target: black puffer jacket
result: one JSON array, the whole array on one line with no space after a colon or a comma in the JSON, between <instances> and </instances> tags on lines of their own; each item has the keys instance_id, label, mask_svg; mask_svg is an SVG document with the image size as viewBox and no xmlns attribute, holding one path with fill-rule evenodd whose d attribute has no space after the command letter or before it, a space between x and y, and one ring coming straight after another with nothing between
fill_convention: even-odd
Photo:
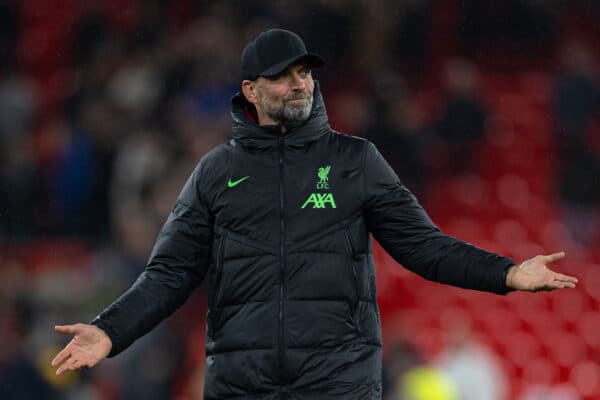
<instances>
[{"instance_id":1,"label":"black puffer jacket","mask_svg":"<svg viewBox=\"0 0 600 400\"><path fill-rule=\"evenodd\" d=\"M246 116L244 99L238 95L232 101L233 139L205 156L187 182L155 245L147 268L130 290L92 322L106 331L113 341L112 357L177 309L208 272L210 280L205 393L205 399L381 399L381 332L369 231L399 263L428 279L467 288L502 293L507 291L503 275L511 260L484 251L441 233L373 146L365 140L333 132L329 127L323 102L317 85L310 119L282 136L277 127L260 127Z\"/></svg>"}]
</instances>

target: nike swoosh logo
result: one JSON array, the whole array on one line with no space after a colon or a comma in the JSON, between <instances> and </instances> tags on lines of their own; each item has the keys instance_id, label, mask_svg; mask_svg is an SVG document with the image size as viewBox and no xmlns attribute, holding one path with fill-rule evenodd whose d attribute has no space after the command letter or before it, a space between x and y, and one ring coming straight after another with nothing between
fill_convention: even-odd
<instances>
[{"instance_id":1,"label":"nike swoosh logo","mask_svg":"<svg viewBox=\"0 0 600 400\"><path fill-rule=\"evenodd\" d=\"M246 176L244 177L239 179L235 181L231 181L231 178L228 182L228 187L231 188L232 188L238 185L247 179L251 177L250 176Z\"/></svg>"}]
</instances>

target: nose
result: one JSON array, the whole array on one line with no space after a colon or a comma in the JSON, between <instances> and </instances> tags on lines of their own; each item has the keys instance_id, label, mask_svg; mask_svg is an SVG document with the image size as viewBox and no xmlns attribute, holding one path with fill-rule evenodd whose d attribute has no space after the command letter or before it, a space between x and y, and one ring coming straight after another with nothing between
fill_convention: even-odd
<instances>
[{"instance_id":1,"label":"nose","mask_svg":"<svg viewBox=\"0 0 600 400\"><path fill-rule=\"evenodd\" d=\"M305 80L302 76L302 75L297 72L293 72L291 75L291 85L292 89L297 90L301 90L305 89L305 84L306 86Z\"/></svg>"}]
</instances>

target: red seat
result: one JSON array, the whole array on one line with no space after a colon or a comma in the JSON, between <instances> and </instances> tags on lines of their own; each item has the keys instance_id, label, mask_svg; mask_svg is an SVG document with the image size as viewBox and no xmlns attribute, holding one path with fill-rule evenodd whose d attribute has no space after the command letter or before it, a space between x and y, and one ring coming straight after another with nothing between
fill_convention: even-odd
<instances>
[{"instance_id":1,"label":"red seat","mask_svg":"<svg viewBox=\"0 0 600 400\"><path fill-rule=\"evenodd\" d=\"M596 300L600 301L600 266L594 265L588 267L585 272L585 276L582 277L582 281L581 283L584 287L588 295L589 295Z\"/></svg>"},{"instance_id":2,"label":"red seat","mask_svg":"<svg viewBox=\"0 0 600 400\"><path fill-rule=\"evenodd\" d=\"M511 335L505 337L502 341L503 354L516 368L524 369L529 362L542 354L542 347L536 337L530 334L518 331L514 331Z\"/></svg>"},{"instance_id":3,"label":"red seat","mask_svg":"<svg viewBox=\"0 0 600 400\"><path fill-rule=\"evenodd\" d=\"M527 360L523 369L522 382L525 387L536 385L549 386L556 382L559 378L559 370L557 366L547 359L543 357L537 357Z\"/></svg>"},{"instance_id":4,"label":"red seat","mask_svg":"<svg viewBox=\"0 0 600 400\"><path fill-rule=\"evenodd\" d=\"M557 317L559 317L570 323L575 323L582 315L582 314L590 309L589 297L582 291L576 290L572 290L570 291L561 291L553 294L551 299L552 309Z\"/></svg>"},{"instance_id":5,"label":"red seat","mask_svg":"<svg viewBox=\"0 0 600 400\"><path fill-rule=\"evenodd\" d=\"M587 346L591 347L596 352L600 351L600 314L596 311L588 311L578 316L578 320L576 326L576 330L579 335Z\"/></svg>"},{"instance_id":6,"label":"red seat","mask_svg":"<svg viewBox=\"0 0 600 400\"><path fill-rule=\"evenodd\" d=\"M541 337L547 347L548 352L554 362L559 366L570 369L578 362L588 357L588 352L583 340L578 336L570 333L558 332L554 333L548 333L544 336Z\"/></svg>"},{"instance_id":7,"label":"red seat","mask_svg":"<svg viewBox=\"0 0 600 400\"><path fill-rule=\"evenodd\" d=\"M600 367L596 361L590 360L583 360L573 367L568 380L575 385L580 395L587 399L596 399L600 398Z\"/></svg>"},{"instance_id":8,"label":"red seat","mask_svg":"<svg viewBox=\"0 0 600 400\"><path fill-rule=\"evenodd\" d=\"M483 329L484 333L493 337L498 341L503 342L505 338L512 337L516 332L520 332L521 328L521 324L519 319L513 311L500 307L494 307L483 311L474 316Z\"/></svg>"}]
</instances>

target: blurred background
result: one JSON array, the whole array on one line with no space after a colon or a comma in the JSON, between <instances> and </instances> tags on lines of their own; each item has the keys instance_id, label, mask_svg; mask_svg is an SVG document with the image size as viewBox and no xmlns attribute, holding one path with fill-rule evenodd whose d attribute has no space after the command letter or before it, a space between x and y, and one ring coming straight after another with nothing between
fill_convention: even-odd
<instances>
[{"instance_id":1,"label":"blurred background","mask_svg":"<svg viewBox=\"0 0 600 400\"><path fill-rule=\"evenodd\" d=\"M157 234L185 180L201 156L230 137L229 99L239 87L239 57L244 44L266 27L283 27L300 33L310 49L322 55L328 65L313 74L320 80L332 128L373 140L407 186L415 192L436 223L447 233L519 261L543 253L566 250L568 257L555 268L580 278L578 289L550 294L513 294L503 297L429 283L396 265L378 246L375 250L384 337L385 400L600 400L600 265L598 206L600 199L600 85L599 81L600 5L599 1L519 0L378 0L236 1L168 0L0 0L0 338L0 399L201 399L204 352L205 288L198 289L183 308L117 358L90 369L56 378L49 362L68 339L52 332L55 324L89 321L133 282L142 270Z\"/></svg>"}]
</instances>

